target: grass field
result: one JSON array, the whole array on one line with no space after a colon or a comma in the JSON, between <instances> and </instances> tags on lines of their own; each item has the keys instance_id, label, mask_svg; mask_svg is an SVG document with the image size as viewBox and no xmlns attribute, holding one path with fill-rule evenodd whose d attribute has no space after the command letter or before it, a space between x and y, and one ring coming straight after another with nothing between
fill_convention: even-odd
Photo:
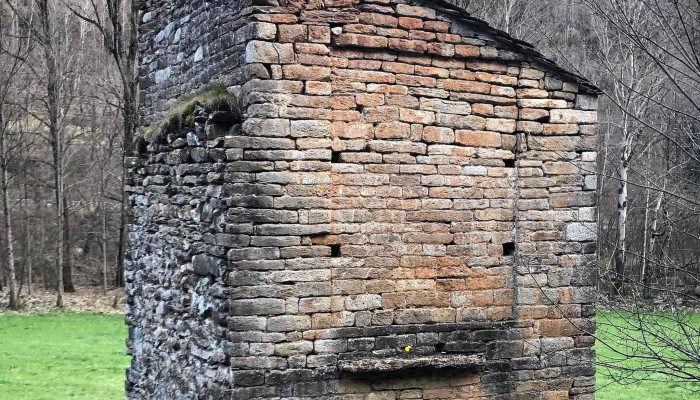
<instances>
[{"instance_id":1,"label":"grass field","mask_svg":"<svg viewBox=\"0 0 700 400\"><path fill-rule=\"evenodd\" d=\"M0 314L0 400L52 400L73 399L100 400L124 398L124 372L129 360L125 352L125 339L127 332L122 315L110 315L83 313L55 313L51 314L20 315ZM698 399L698 395L668 383L646 382L642 384L622 386L616 385L599 367L597 400L625 400L632 399L655 400L685 400ZM608 350L598 344L597 349L600 356L605 356Z\"/></svg>"},{"instance_id":2,"label":"grass field","mask_svg":"<svg viewBox=\"0 0 700 400\"><path fill-rule=\"evenodd\" d=\"M55 313L27 315L0 315L0 400L46 400L79 399L100 400L124 398L124 375L130 359L126 356L125 339L127 332L123 315L80 313Z\"/></svg>"},{"instance_id":3,"label":"grass field","mask_svg":"<svg viewBox=\"0 0 700 400\"><path fill-rule=\"evenodd\" d=\"M620 372L614 370L609 374L604 367L597 366L597 400L625 400L632 399L655 400L700 400L700 385L694 385L694 393L683 387L666 382L662 374L651 374L640 383L631 383L621 386L610 375L620 378ZM636 329L636 325L630 325L629 320L634 321L630 314L619 314L614 312L598 313L598 327L597 336L614 348L621 349L620 344L630 343L628 341L624 342L618 338L632 336L638 339L642 336ZM597 359L602 362L611 362L616 365L620 365L619 356L609 347L598 341L596 345ZM680 343L685 343L692 348L692 344L687 343L685 334L676 335L672 333L677 331L678 325L668 323L660 325L668 335ZM693 326L700 326L700 312L685 314L687 322ZM634 351L634 344L630 344L624 353L640 355L639 351ZM625 382L632 382L643 377L638 374L632 377L626 377ZM639 362L627 361L625 366L629 368L639 366ZM666 353L666 357L673 358L670 353L659 347L654 348L661 353ZM687 359L683 355L672 354L683 359ZM619 334L621 328L625 334ZM651 327L656 325L645 325Z\"/></svg>"}]
</instances>

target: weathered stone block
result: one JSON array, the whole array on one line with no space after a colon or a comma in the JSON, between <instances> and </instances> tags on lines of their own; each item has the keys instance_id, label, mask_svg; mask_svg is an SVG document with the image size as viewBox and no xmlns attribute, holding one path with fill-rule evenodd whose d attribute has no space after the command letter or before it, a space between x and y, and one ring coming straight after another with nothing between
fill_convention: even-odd
<instances>
[{"instance_id":1,"label":"weathered stone block","mask_svg":"<svg viewBox=\"0 0 700 400\"><path fill-rule=\"evenodd\" d=\"M539 109L537 108L546 109L564 109L568 107L568 103L564 100L546 99L522 99L517 101L520 108L528 108Z\"/></svg>"},{"instance_id":2,"label":"weathered stone block","mask_svg":"<svg viewBox=\"0 0 700 400\"><path fill-rule=\"evenodd\" d=\"M515 132L516 128L516 121L509 119L486 119L485 130L506 133L511 133Z\"/></svg>"},{"instance_id":3,"label":"weathered stone block","mask_svg":"<svg viewBox=\"0 0 700 400\"><path fill-rule=\"evenodd\" d=\"M468 146L477 147L500 147L502 143L500 134L496 132L478 131L472 131L456 130L455 142Z\"/></svg>"},{"instance_id":4,"label":"weathered stone block","mask_svg":"<svg viewBox=\"0 0 700 400\"><path fill-rule=\"evenodd\" d=\"M396 12L401 15L410 16L428 19L436 19L436 11L430 8L423 7L417 6L413 6L402 4L397 4L396 8Z\"/></svg>"},{"instance_id":5,"label":"weathered stone block","mask_svg":"<svg viewBox=\"0 0 700 400\"><path fill-rule=\"evenodd\" d=\"M378 124L375 131L375 137L378 139L410 139L410 125L406 123L400 122L388 122Z\"/></svg>"},{"instance_id":6,"label":"weathered stone block","mask_svg":"<svg viewBox=\"0 0 700 400\"><path fill-rule=\"evenodd\" d=\"M455 134L453 130L449 128L430 127L426 127L423 131L423 141L430 143L442 143L449 144L455 142Z\"/></svg>"},{"instance_id":7,"label":"weathered stone block","mask_svg":"<svg viewBox=\"0 0 700 400\"><path fill-rule=\"evenodd\" d=\"M221 261L217 258L204 254L198 254L192 258L192 265L195 273L199 275L205 276L210 275L215 276L219 276L220 272L219 270L221 266Z\"/></svg>"},{"instance_id":8,"label":"weathered stone block","mask_svg":"<svg viewBox=\"0 0 700 400\"><path fill-rule=\"evenodd\" d=\"M364 34L347 33L343 33L336 38L335 43L340 46L351 46L367 48L384 48L388 46L389 41L386 37L368 35Z\"/></svg>"},{"instance_id":9,"label":"weathered stone block","mask_svg":"<svg viewBox=\"0 0 700 400\"><path fill-rule=\"evenodd\" d=\"M550 113L550 123L586 124L585 123L597 123L597 111L567 110L552 110Z\"/></svg>"},{"instance_id":10,"label":"weathered stone block","mask_svg":"<svg viewBox=\"0 0 700 400\"><path fill-rule=\"evenodd\" d=\"M308 30L307 26L303 25L279 25L279 41L283 43L305 42L308 36Z\"/></svg>"},{"instance_id":11,"label":"weathered stone block","mask_svg":"<svg viewBox=\"0 0 700 400\"><path fill-rule=\"evenodd\" d=\"M285 301L281 299L245 299L241 300L234 300L230 302L230 304L232 315L241 316L272 315L285 313Z\"/></svg>"},{"instance_id":12,"label":"weathered stone block","mask_svg":"<svg viewBox=\"0 0 700 400\"><path fill-rule=\"evenodd\" d=\"M436 125L459 129L483 130L486 125L486 119L476 116L469 116L441 113L436 113Z\"/></svg>"},{"instance_id":13,"label":"weathered stone block","mask_svg":"<svg viewBox=\"0 0 700 400\"><path fill-rule=\"evenodd\" d=\"M303 137L326 138L331 136L331 131L332 125L330 121L308 120L301 120L297 121L291 121L291 137Z\"/></svg>"},{"instance_id":14,"label":"weathered stone block","mask_svg":"<svg viewBox=\"0 0 700 400\"><path fill-rule=\"evenodd\" d=\"M245 58L247 63L263 63L286 64L293 63L295 59L293 45L260 41L252 41L247 44Z\"/></svg>"},{"instance_id":15,"label":"weathered stone block","mask_svg":"<svg viewBox=\"0 0 700 400\"><path fill-rule=\"evenodd\" d=\"M347 339L323 339L314 341L314 351L319 354L325 354L330 353L334 354L343 353L347 351L348 343Z\"/></svg>"},{"instance_id":16,"label":"weathered stone block","mask_svg":"<svg viewBox=\"0 0 700 400\"><path fill-rule=\"evenodd\" d=\"M311 328L311 321L309 316L280 316L278 317L273 317L268 319L267 324L267 330L274 332L304 331Z\"/></svg>"},{"instance_id":17,"label":"weathered stone block","mask_svg":"<svg viewBox=\"0 0 700 400\"><path fill-rule=\"evenodd\" d=\"M565 207L580 207L591 206L595 205L595 201L596 197L594 192L570 192L568 193L556 193L551 195L550 200L551 205L556 208Z\"/></svg>"}]
</instances>

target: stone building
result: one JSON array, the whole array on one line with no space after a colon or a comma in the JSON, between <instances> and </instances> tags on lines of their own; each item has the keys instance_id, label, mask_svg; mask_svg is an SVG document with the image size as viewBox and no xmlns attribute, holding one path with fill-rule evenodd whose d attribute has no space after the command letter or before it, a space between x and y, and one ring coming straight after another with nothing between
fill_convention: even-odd
<instances>
[{"instance_id":1,"label":"stone building","mask_svg":"<svg viewBox=\"0 0 700 400\"><path fill-rule=\"evenodd\" d=\"M127 256L129 350L134 359L126 377L129 399L326 399L359 400L430 399L594 399L593 337L596 219L596 113L598 90L588 81L553 64L532 47L469 16L455 0L293 0L193 1L147 0L142 3L140 37L144 136L132 161L129 187L133 212Z\"/></svg>"}]
</instances>

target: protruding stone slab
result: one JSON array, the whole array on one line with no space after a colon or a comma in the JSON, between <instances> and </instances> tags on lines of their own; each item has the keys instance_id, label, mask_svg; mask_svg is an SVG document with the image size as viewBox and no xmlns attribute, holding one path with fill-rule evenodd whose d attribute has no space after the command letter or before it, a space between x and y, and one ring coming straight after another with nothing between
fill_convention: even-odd
<instances>
[{"instance_id":1,"label":"protruding stone slab","mask_svg":"<svg viewBox=\"0 0 700 400\"><path fill-rule=\"evenodd\" d=\"M474 355L452 354L441 354L435 355L412 357L376 357L353 360L343 360L338 363L338 369L344 372L359 373L392 372L413 369L420 369L424 368L439 369L448 368L478 370L482 368L485 364L484 356L481 354Z\"/></svg>"}]
</instances>

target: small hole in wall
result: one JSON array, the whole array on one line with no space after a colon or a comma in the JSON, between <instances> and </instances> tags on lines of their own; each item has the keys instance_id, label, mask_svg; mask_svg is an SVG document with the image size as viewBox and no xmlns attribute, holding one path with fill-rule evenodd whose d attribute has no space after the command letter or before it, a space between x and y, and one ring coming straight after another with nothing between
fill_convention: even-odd
<instances>
[{"instance_id":1,"label":"small hole in wall","mask_svg":"<svg viewBox=\"0 0 700 400\"><path fill-rule=\"evenodd\" d=\"M503 249L503 256L510 256L514 255L516 246L514 242L507 242L509 243L505 243L502 245Z\"/></svg>"},{"instance_id":2,"label":"small hole in wall","mask_svg":"<svg viewBox=\"0 0 700 400\"><path fill-rule=\"evenodd\" d=\"M358 104L357 106L356 104L356 111L357 111L362 114L364 114L364 107L365 109L364 105L362 105Z\"/></svg>"},{"instance_id":3,"label":"small hole in wall","mask_svg":"<svg viewBox=\"0 0 700 400\"><path fill-rule=\"evenodd\" d=\"M273 77L273 73L271 65L267 64L263 64L264 67L266 68L269 78L271 78Z\"/></svg>"},{"instance_id":4,"label":"small hole in wall","mask_svg":"<svg viewBox=\"0 0 700 400\"><path fill-rule=\"evenodd\" d=\"M139 138L137 142L137 150L138 154L144 155L147 154L148 150L148 143L145 139L141 138Z\"/></svg>"},{"instance_id":5,"label":"small hole in wall","mask_svg":"<svg viewBox=\"0 0 700 400\"><path fill-rule=\"evenodd\" d=\"M549 123L550 121L550 116L548 115L543 117L542 117L535 120L535 122L544 123Z\"/></svg>"},{"instance_id":6,"label":"small hole in wall","mask_svg":"<svg viewBox=\"0 0 700 400\"><path fill-rule=\"evenodd\" d=\"M505 168L515 168L516 160L514 159L506 159L504 160Z\"/></svg>"},{"instance_id":7,"label":"small hole in wall","mask_svg":"<svg viewBox=\"0 0 700 400\"><path fill-rule=\"evenodd\" d=\"M444 353L445 351L446 344L442 342L439 342L435 347L436 354L437 353Z\"/></svg>"},{"instance_id":8,"label":"small hole in wall","mask_svg":"<svg viewBox=\"0 0 700 400\"><path fill-rule=\"evenodd\" d=\"M339 244L332 244L331 246L330 244L331 252L331 257L341 257L341 245Z\"/></svg>"},{"instance_id":9,"label":"small hole in wall","mask_svg":"<svg viewBox=\"0 0 700 400\"><path fill-rule=\"evenodd\" d=\"M332 153L331 162L334 163L340 163L340 160L341 152L337 151L333 151Z\"/></svg>"}]
</instances>

